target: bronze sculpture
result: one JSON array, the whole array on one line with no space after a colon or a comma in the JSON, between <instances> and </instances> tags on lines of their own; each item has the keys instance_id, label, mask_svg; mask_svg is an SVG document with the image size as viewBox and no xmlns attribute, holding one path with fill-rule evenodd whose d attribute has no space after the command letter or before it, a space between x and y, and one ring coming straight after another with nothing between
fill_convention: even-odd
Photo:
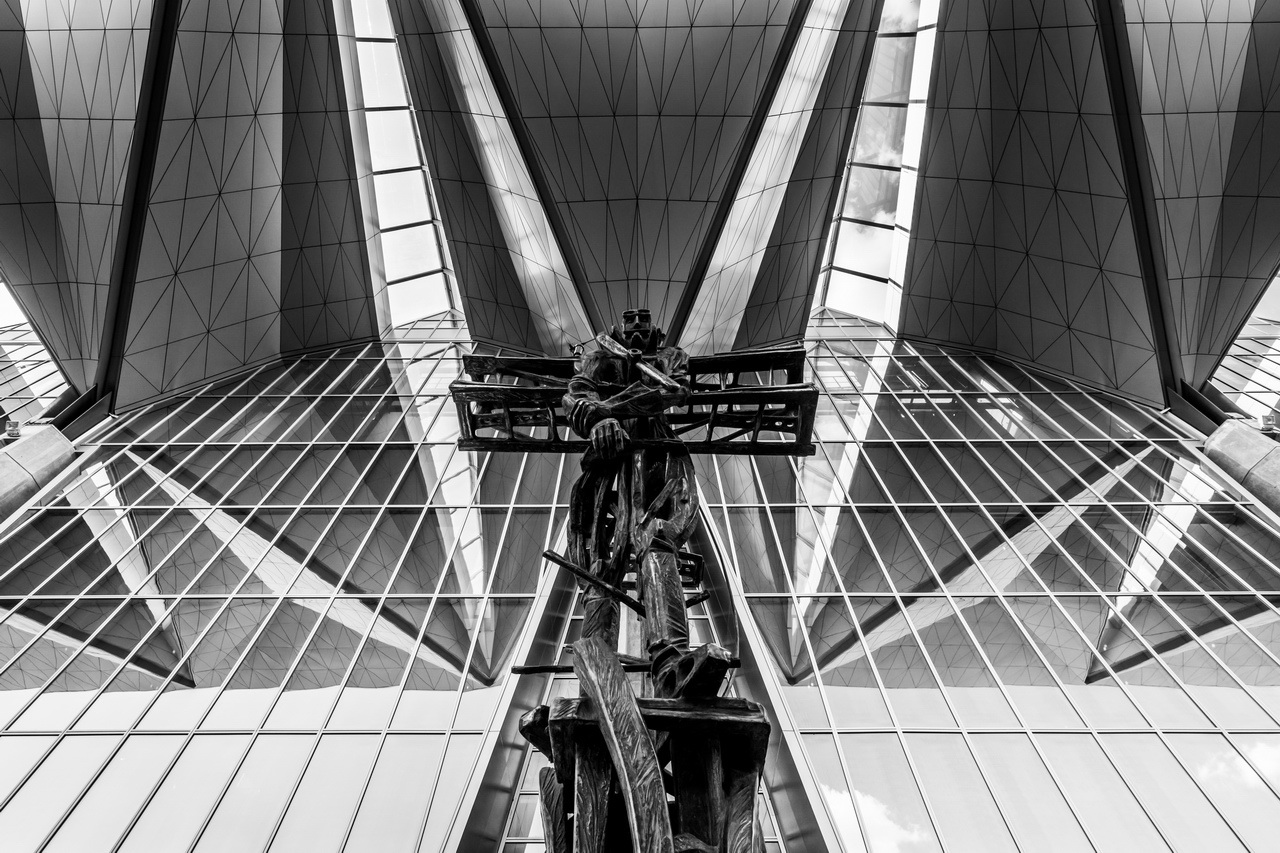
<instances>
[{"instance_id":1,"label":"bronze sculpture","mask_svg":"<svg viewBox=\"0 0 1280 853\"><path fill-rule=\"evenodd\" d=\"M619 586L628 572L634 572L645 611L645 643L658 696L679 697L692 677L705 668L708 654L727 660L728 654L717 648L695 659L689 648L685 598L677 566L677 555L689 538L698 519L692 459L684 446L630 448L631 439L676 439L664 412L669 408L683 405L689 400L688 357L679 347L662 346L664 333L652 325L648 309L625 311L621 328L615 327L597 350L584 356L562 401L573 431L590 442L570 498L569 559L611 585ZM599 637L616 649L619 602L595 585L586 588L583 639ZM606 505L614 495L612 512Z\"/></svg>"},{"instance_id":2,"label":"bronze sculpture","mask_svg":"<svg viewBox=\"0 0 1280 853\"><path fill-rule=\"evenodd\" d=\"M701 583L700 559L684 550L699 517L692 453L808 455L817 393L803 382L803 351L793 348L690 358L679 347L667 346L646 309L627 310L621 326L597 337L598 348L575 363L564 359L466 357L465 368L472 380L453 383L464 449L508 451L581 451L581 472L571 492L567 557L548 550L544 555L580 580L585 610L582 638L573 645L573 665L583 695L537 708L521 719L521 733L553 762L540 773L542 814L549 853L594 853L630 849L638 853L755 853L761 846L755 807L770 728L760 705L719 695L733 661L726 650L711 643L691 650L686 610L706 594L686 598L686 587ZM633 659L618 652L620 606L641 616L646 659ZM637 698L623 672L648 670L647 694ZM563 671L563 666L522 666L516 673ZM629 582L638 591L638 601L625 591ZM560 436L566 426L580 439Z\"/></svg>"}]
</instances>

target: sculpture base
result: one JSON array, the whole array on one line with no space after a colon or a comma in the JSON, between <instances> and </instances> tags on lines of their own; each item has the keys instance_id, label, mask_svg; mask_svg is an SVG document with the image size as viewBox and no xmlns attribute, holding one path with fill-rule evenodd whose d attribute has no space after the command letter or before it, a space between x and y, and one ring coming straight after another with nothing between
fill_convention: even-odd
<instances>
[{"instance_id":1,"label":"sculpture base","mask_svg":"<svg viewBox=\"0 0 1280 853\"><path fill-rule=\"evenodd\" d=\"M770 728L760 705L739 698L683 699L634 699L645 728L652 733L668 796L672 834L670 850L680 853L755 853L763 848L755 810ZM557 829L548 833L548 853L570 853L574 839L591 838L592 850L580 842L575 853L599 853L635 849L624 815L610 813L623 808L616 774L600 730L600 716L589 698L562 698L535 716L546 720L546 738L550 744L553 765L542 778L544 821ZM592 791L578 799L575 787L580 779L591 779ZM597 830L586 834L573 824L586 818Z\"/></svg>"}]
</instances>

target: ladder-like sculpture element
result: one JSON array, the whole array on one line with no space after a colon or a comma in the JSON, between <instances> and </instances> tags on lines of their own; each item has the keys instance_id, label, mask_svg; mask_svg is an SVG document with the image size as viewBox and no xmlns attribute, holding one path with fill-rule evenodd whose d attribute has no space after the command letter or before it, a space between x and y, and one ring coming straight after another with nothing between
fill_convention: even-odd
<instances>
[{"instance_id":1,"label":"ladder-like sculpture element","mask_svg":"<svg viewBox=\"0 0 1280 853\"><path fill-rule=\"evenodd\" d=\"M690 452L808 455L817 395L802 379L804 357L801 349L768 350L691 359L676 347L662 347L662 336L644 309L626 312L622 327L596 337L600 348L579 359L468 357L464 366L471 380L458 380L451 388L459 413L463 450L582 452L582 474L574 484L570 504L568 556L546 551L546 557L574 575L583 586L583 638L573 644L573 667L582 695L537 708L521 720L521 733L553 762L540 775L541 808L550 853L599 853L629 849L639 853L754 853L762 848L755 808L770 728L761 706L742 699L718 697L728 672L737 662L715 644L690 649L686 609L701 599L702 561L684 548L697 523L697 495ZM618 654L619 617L623 605L641 617L646 658ZM625 671L648 671L640 697L635 696ZM516 672L556 672L564 667L517 667ZM568 427L581 439L560 435Z\"/></svg>"}]
</instances>

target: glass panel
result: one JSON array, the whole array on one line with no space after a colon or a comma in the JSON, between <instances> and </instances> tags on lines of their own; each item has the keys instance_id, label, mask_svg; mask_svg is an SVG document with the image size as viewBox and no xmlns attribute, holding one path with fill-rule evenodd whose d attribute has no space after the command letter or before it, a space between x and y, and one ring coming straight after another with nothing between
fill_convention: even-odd
<instances>
[{"instance_id":1,"label":"glass panel","mask_svg":"<svg viewBox=\"0 0 1280 853\"><path fill-rule=\"evenodd\" d=\"M833 261L836 266L849 270L883 278L888 277L890 249L893 233L890 228L843 220L840 224Z\"/></svg>"},{"instance_id":2,"label":"glass panel","mask_svg":"<svg viewBox=\"0 0 1280 853\"><path fill-rule=\"evenodd\" d=\"M1152 851L1165 851L1169 849L1127 786L1091 735L1055 734L1042 734L1037 737L1075 812L1099 853L1130 853L1135 850Z\"/></svg>"},{"instance_id":3,"label":"glass panel","mask_svg":"<svg viewBox=\"0 0 1280 853\"><path fill-rule=\"evenodd\" d=\"M186 849L192 842L251 741L249 735L195 735L187 746L150 801L120 848L121 853L145 853L165 849Z\"/></svg>"},{"instance_id":4,"label":"glass panel","mask_svg":"<svg viewBox=\"0 0 1280 853\"><path fill-rule=\"evenodd\" d=\"M920 13L920 0L884 0L879 27L879 33L906 32L913 32L916 28Z\"/></svg>"},{"instance_id":5,"label":"glass panel","mask_svg":"<svg viewBox=\"0 0 1280 853\"><path fill-rule=\"evenodd\" d=\"M440 769L439 777L432 779L430 773L426 774L431 788L434 792L428 812L420 849L447 849L447 839L454 827L454 823L460 803L469 788L482 739L480 735L455 735L450 737Z\"/></svg>"},{"instance_id":6,"label":"glass panel","mask_svg":"<svg viewBox=\"0 0 1280 853\"><path fill-rule=\"evenodd\" d=\"M322 737L269 849L277 851L307 850L316 853L342 850L342 842L378 748L380 739L376 736L339 735Z\"/></svg>"},{"instance_id":7,"label":"glass panel","mask_svg":"<svg viewBox=\"0 0 1280 853\"><path fill-rule=\"evenodd\" d=\"M186 740L183 736L145 735L129 737L44 850L53 853L74 853L101 848L119 839Z\"/></svg>"},{"instance_id":8,"label":"glass panel","mask_svg":"<svg viewBox=\"0 0 1280 853\"><path fill-rule=\"evenodd\" d=\"M944 847L966 850L1013 851L1017 848L966 745L959 735L943 734L908 734L905 741L919 771L925 795L930 803Z\"/></svg>"},{"instance_id":9,"label":"glass panel","mask_svg":"<svg viewBox=\"0 0 1280 853\"><path fill-rule=\"evenodd\" d=\"M983 648L1026 724L1032 727L1082 727L1082 722L1057 686L1052 673L1037 653L1037 648L1020 629L999 601L991 598L956 599L956 606Z\"/></svg>"},{"instance_id":10,"label":"glass panel","mask_svg":"<svg viewBox=\"0 0 1280 853\"><path fill-rule=\"evenodd\" d=\"M915 39L908 37L876 38L866 89L863 96L865 102L906 102L911 78L915 44ZM881 15L890 19L894 17L892 8L887 8ZM894 4L890 1L884 5L890 7Z\"/></svg>"},{"instance_id":11,"label":"glass panel","mask_svg":"<svg viewBox=\"0 0 1280 853\"><path fill-rule=\"evenodd\" d=\"M6 799L22 781L26 775L44 756L54 742L54 736L10 736L0 738L0 800Z\"/></svg>"},{"instance_id":12,"label":"glass panel","mask_svg":"<svg viewBox=\"0 0 1280 853\"><path fill-rule=\"evenodd\" d=\"M416 170L375 175L374 182L380 228L390 228L430 219L431 213L423 171Z\"/></svg>"},{"instance_id":13,"label":"glass panel","mask_svg":"<svg viewBox=\"0 0 1280 853\"><path fill-rule=\"evenodd\" d=\"M1176 849L1188 851L1227 851L1244 849L1239 840L1155 734L1128 733L1123 735L1101 735L1102 740L1119 769L1155 821L1161 826Z\"/></svg>"},{"instance_id":14,"label":"glass panel","mask_svg":"<svg viewBox=\"0 0 1280 853\"><path fill-rule=\"evenodd\" d=\"M362 38L395 38L395 32L390 20L387 3L376 0L354 5L355 35Z\"/></svg>"},{"instance_id":15,"label":"glass panel","mask_svg":"<svg viewBox=\"0 0 1280 853\"><path fill-rule=\"evenodd\" d=\"M451 308L452 304L447 277L442 272L389 285L387 289L392 319L395 324L407 322Z\"/></svg>"},{"instance_id":16,"label":"glass panel","mask_svg":"<svg viewBox=\"0 0 1280 853\"><path fill-rule=\"evenodd\" d=\"M942 850L897 734L845 734L840 737L845 754L850 757L850 775L858 808L872 853L922 853Z\"/></svg>"},{"instance_id":17,"label":"glass panel","mask_svg":"<svg viewBox=\"0 0 1280 853\"><path fill-rule=\"evenodd\" d=\"M372 169L377 172L411 168L420 166L418 149L410 110L392 110L365 113L368 130Z\"/></svg>"},{"instance_id":18,"label":"glass panel","mask_svg":"<svg viewBox=\"0 0 1280 853\"><path fill-rule=\"evenodd\" d=\"M360 80L365 108L408 106L407 99L401 74L397 48L394 43L358 42L357 46L360 68Z\"/></svg>"},{"instance_id":19,"label":"glass panel","mask_svg":"<svg viewBox=\"0 0 1280 853\"><path fill-rule=\"evenodd\" d=\"M902 150L907 114L906 107L875 106L867 105L859 109L858 122L855 130L854 161L861 163L892 166L901 166Z\"/></svg>"},{"instance_id":20,"label":"glass panel","mask_svg":"<svg viewBox=\"0 0 1280 853\"><path fill-rule=\"evenodd\" d=\"M1023 850L1048 851L1089 851L1094 850L1063 796L1026 736L1019 734L974 734L973 740L974 747L982 763L986 778L992 787L1004 815Z\"/></svg>"},{"instance_id":21,"label":"glass panel","mask_svg":"<svg viewBox=\"0 0 1280 853\"><path fill-rule=\"evenodd\" d=\"M898 201L899 171L853 166L848 171L846 194L842 214L846 217L893 226Z\"/></svg>"},{"instance_id":22,"label":"glass panel","mask_svg":"<svg viewBox=\"0 0 1280 853\"><path fill-rule=\"evenodd\" d=\"M1280 825L1280 804L1275 793L1224 737L1214 734L1169 734L1168 740L1171 747L1238 836L1250 849L1261 850L1274 845L1276 827Z\"/></svg>"},{"instance_id":23,"label":"glass panel","mask_svg":"<svg viewBox=\"0 0 1280 853\"><path fill-rule=\"evenodd\" d=\"M865 641L856 652L867 655L878 670L887 691L887 695L900 724L905 727L954 727L955 723L925 655L920 649L897 600L887 598L859 599L860 623Z\"/></svg>"},{"instance_id":24,"label":"glass panel","mask_svg":"<svg viewBox=\"0 0 1280 853\"><path fill-rule=\"evenodd\" d=\"M416 847L423 817L424 799L421 792L439 783L432 770L439 767L447 738L441 735L397 735L387 737L357 814L345 850L410 850Z\"/></svg>"},{"instance_id":25,"label":"glass panel","mask_svg":"<svg viewBox=\"0 0 1280 853\"><path fill-rule=\"evenodd\" d=\"M312 736L260 735L253 744L195 847L196 853L213 853L218 850L227 853L241 853L246 850L261 850L266 845L279 816L286 805L315 741Z\"/></svg>"},{"instance_id":26,"label":"glass panel","mask_svg":"<svg viewBox=\"0 0 1280 853\"><path fill-rule=\"evenodd\" d=\"M21 787L0 813L0 835L7 850L34 850L38 848L79 794L101 767L119 741L113 736L71 736L63 739Z\"/></svg>"},{"instance_id":27,"label":"glass panel","mask_svg":"<svg viewBox=\"0 0 1280 853\"><path fill-rule=\"evenodd\" d=\"M292 663L305 646L311 630L317 623L324 602L316 599L283 600L269 617L260 622L260 631L203 723L207 728L255 728L271 708L278 688L287 678Z\"/></svg>"},{"instance_id":28,"label":"glass panel","mask_svg":"<svg viewBox=\"0 0 1280 853\"><path fill-rule=\"evenodd\" d=\"M381 233L381 237L387 281L394 281L438 269L442 264L437 234L433 225L424 224Z\"/></svg>"},{"instance_id":29,"label":"glass panel","mask_svg":"<svg viewBox=\"0 0 1280 853\"><path fill-rule=\"evenodd\" d=\"M809 734L803 736L805 749L823 795L827 811L845 851L863 851L867 849L863 840L858 812L850 795L848 786L832 736L825 734Z\"/></svg>"},{"instance_id":30,"label":"glass panel","mask_svg":"<svg viewBox=\"0 0 1280 853\"><path fill-rule=\"evenodd\" d=\"M830 273L826 303L828 307L876 320L883 318L886 310L886 302L891 286L884 282L845 272L833 268ZM839 440L842 436L834 436L835 440ZM822 433L817 434L824 437Z\"/></svg>"},{"instance_id":31,"label":"glass panel","mask_svg":"<svg viewBox=\"0 0 1280 853\"><path fill-rule=\"evenodd\" d=\"M930 597L913 601L905 610L918 632L922 644L932 661L963 726L971 728L1017 726L1017 720L985 663L965 630L965 626L946 598Z\"/></svg>"}]
</instances>

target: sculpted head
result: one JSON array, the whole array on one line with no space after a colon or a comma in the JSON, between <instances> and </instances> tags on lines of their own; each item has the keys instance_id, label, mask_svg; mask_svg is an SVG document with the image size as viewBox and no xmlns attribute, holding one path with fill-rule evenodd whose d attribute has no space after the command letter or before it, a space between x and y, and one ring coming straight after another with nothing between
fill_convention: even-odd
<instances>
[{"instance_id":1,"label":"sculpted head","mask_svg":"<svg viewBox=\"0 0 1280 853\"><path fill-rule=\"evenodd\" d=\"M621 327L615 325L611 331L611 336L628 348L646 353L655 352L662 344L665 334L660 328L653 325L650 311L646 308L624 310Z\"/></svg>"}]
</instances>

